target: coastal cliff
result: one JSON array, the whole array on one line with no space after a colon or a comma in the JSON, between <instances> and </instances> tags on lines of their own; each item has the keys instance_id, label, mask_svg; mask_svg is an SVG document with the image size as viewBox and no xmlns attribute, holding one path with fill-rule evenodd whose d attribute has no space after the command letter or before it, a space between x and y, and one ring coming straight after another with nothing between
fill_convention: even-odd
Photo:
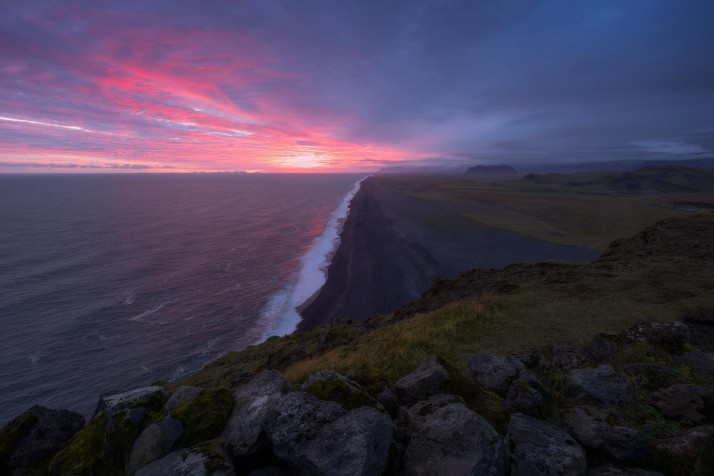
<instances>
[{"instance_id":1,"label":"coastal cliff","mask_svg":"<svg viewBox=\"0 0 714 476\"><path fill-rule=\"evenodd\" d=\"M82 427L79 414L34 406L0 431L0 463L5 474L463 474L503 474L529 471L541 474L710 474L714 464L714 298L714 213L661 221L628 239L616 240L599 259L589 264L517 264L501 270L473 270L455 279L438 281L421 298L394 313L358 322L343 320L227 354L188 379L101 397L93 418Z\"/></svg>"}]
</instances>

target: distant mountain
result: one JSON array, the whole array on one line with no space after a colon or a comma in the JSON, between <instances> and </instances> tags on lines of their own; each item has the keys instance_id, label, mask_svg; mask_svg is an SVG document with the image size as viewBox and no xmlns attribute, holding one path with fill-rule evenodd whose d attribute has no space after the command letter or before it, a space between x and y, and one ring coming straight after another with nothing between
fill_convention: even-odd
<instances>
[{"instance_id":1,"label":"distant mountain","mask_svg":"<svg viewBox=\"0 0 714 476\"><path fill-rule=\"evenodd\" d=\"M523 180L540 184L579 186L601 186L611 190L617 190L631 192L645 191L668 192L698 192L714 190L714 170L710 169L689 167L652 165L632 171L617 173L586 173L564 174L560 173L540 174L529 174L523 177Z\"/></svg>"},{"instance_id":2,"label":"distant mountain","mask_svg":"<svg viewBox=\"0 0 714 476\"><path fill-rule=\"evenodd\" d=\"M518 172L512 167L507 165L477 165L467 169L466 174L514 174Z\"/></svg>"},{"instance_id":3,"label":"distant mountain","mask_svg":"<svg viewBox=\"0 0 714 476\"><path fill-rule=\"evenodd\" d=\"M693 167L710 169L714 168L714 158L710 157L709 158L658 160L644 160L636 159L603 161L597 162L570 163L566 164L562 163L552 163L516 164L520 170L538 173L573 173L593 171L616 171L635 170L643 167L652 166L670 166Z\"/></svg>"}]
</instances>

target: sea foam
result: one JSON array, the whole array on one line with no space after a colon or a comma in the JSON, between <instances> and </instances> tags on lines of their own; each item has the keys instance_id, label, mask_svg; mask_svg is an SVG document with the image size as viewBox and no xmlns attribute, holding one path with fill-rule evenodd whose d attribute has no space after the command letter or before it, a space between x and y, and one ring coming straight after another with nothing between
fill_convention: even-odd
<instances>
[{"instance_id":1,"label":"sea foam","mask_svg":"<svg viewBox=\"0 0 714 476\"><path fill-rule=\"evenodd\" d=\"M349 191L336 209L332 212L322 233L313 242L306 254L302 257L299 270L293 282L273 295L263 309L261 313L261 320L268 325L261 338L261 342L272 336L280 336L289 334L295 331L302 318L296 309L320 290L327 280L327 269L336 250L339 245L342 226L349 212L350 203L360 188L363 178L355 183L354 187Z\"/></svg>"}]
</instances>

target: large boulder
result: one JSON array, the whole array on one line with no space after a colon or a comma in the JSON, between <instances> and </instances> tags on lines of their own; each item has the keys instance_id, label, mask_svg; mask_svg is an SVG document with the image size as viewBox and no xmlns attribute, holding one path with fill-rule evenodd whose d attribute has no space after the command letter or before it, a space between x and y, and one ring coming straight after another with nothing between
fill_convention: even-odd
<instances>
[{"instance_id":1,"label":"large boulder","mask_svg":"<svg viewBox=\"0 0 714 476\"><path fill-rule=\"evenodd\" d=\"M558 345L554 351L553 364L555 366L564 369L568 369L579 368L585 363L587 356L585 352L568 344Z\"/></svg>"},{"instance_id":2,"label":"large boulder","mask_svg":"<svg viewBox=\"0 0 714 476\"><path fill-rule=\"evenodd\" d=\"M163 387L154 386L112 395L103 395L97 407L98 412L72 439L69 444L56 455L52 462L51 474L104 474L108 475L124 473L134 442L141 432L149 415L153 412L159 412L166 400L167 392Z\"/></svg>"},{"instance_id":3,"label":"large boulder","mask_svg":"<svg viewBox=\"0 0 714 476\"><path fill-rule=\"evenodd\" d=\"M222 435L228 452L235 458L239 459L255 455L266 447L267 441L265 434L265 426L274 418L275 408L281 397L291 391L290 385L277 370L269 370L258 375L234 394L234 407Z\"/></svg>"},{"instance_id":4,"label":"large boulder","mask_svg":"<svg viewBox=\"0 0 714 476\"><path fill-rule=\"evenodd\" d=\"M174 452L141 468L136 472L136 476L221 476L229 474L235 474L231 460L218 441L209 441L197 445L191 448Z\"/></svg>"},{"instance_id":5,"label":"large boulder","mask_svg":"<svg viewBox=\"0 0 714 476\"><path fill-rule=\"evenodd\" d=\"M658 409L665 417L671 420L685 420L694 424L700 424L707 421L714 421L714 386L695 386L678 384L650 393L648 399L651 405Z\"/></svg>"},{"instance_id":6,"label":"large boulder","mask_svg":"<svg viewBox=\"0 0 714 476\"><path fill-rule=\"evenodd\" d=\"M597 404L607 406L618 406L633 400L633 391L626 379L615 371L612 366L602 365L594 369L579 369L573 370L567 375L565 390L566 396L581 404Z\"/></svg>"},{"instance_id":7,"label":"large boulder","mask_svg":"<svg viewBox=\"0 0 714 476\"><path fill-rule=\"evenodd\" d=\"M608 423L608 414L598 409L591 407L575 407L566 412L565 421L571 435L586 449L603 455L620 463L637 464L644 462L649 452L646 433L627 426L613 426Z\"/></svg>"},{"instance_id":8,"label":"large boulder","mask_svg":"<svg viewBox=\"0 0 714 476\"><path fill-rule=\"evenodd\" d=\"M449 381L450 377L448 371L439 361L438 357L433 356L425 358L420 365L415 371L398 381L395 386L395 392L400 400L409 405L434 395L442 393L445 383Z\"/></svg>"},{"instance_id":9,"label":"large boulder","mask_svg":"<svg viewBox=\"0 0 714 476\"><path fill-rule=\"evenodd\" d=\"M274 420L267 429L267 434L272 443L274 455L286 463L298 474L337 475L343 474L360 475L381 474L387 466L393 427L390 417L370 407L363 407L347 413L338 405L332 402L320 400L309 394L302 392L293 392L282 398Z\"/></svg>"},{"instance_id":10,"label":"large boulder","mask_svg":"<svg viewBox=\"0 0 714 476\"><path fill-rule=\"evenodd\" d=\"M127 408L148 407L161 407L169 394L164 387L158 386L151 386L125 392L112 394L105 394L101 396L94 414L95 416L102 412L109 414L115 413Z\"/></svg>"},{"instance_id":11,"label":"large boulder","mask_svg":"<svg viewBox=\"0 0 714 476\"><path fill-rule=\"evenodd\" d=\"M38 466L45 473L52 456L67 445L72 437L84 427L84 417L78 413L67 410L54 410L39 405L35 405L5 425L0 431L0 474L21 474L32 473Z\"/></svg>"},{"instance_id":12,"label":"large boulder","mask_svg":"<svg viewBox=\"0 0 714 476\"><path fill-rule=\"evenodd\" d=\"M654 444L654 459L659 469L668 474L684 474L688 475L703 474L711 474L714 467L714 426L698 426L688 430L682 435L658 441Z\"/></svg>"},{"instance_id":13,"label":"large boulder","mask_svg":"<svg viewBox=\"0 0 714 476\"><path fill-rule=\"evenodd\" d=\"M543 397L541 393L530 385L527 381L519 379L511 384L505 399L501 404L501 409L505 414L520 413L531 415L535 415L540 412L543 402Z\"/></svg>"},{"instance_id":14,"label":"large boulder","mask_svg":"<svg viewBox=\"0 0 714 476\"><path fill-rule=\"evenodd\" d=\"M179 406L185 402L192 400L200 395L204 390L203 388L191 386L181 386L175 390L163 407L162 412L166 414L172 414Z\"/></svg>"},{"instance_id":15,"label":"large boulder","mask_svg":"<svg viewBox=\"0 0 714 476\"><path fill-rule=\"evenodd\" d=\"M451 403L437 410L427 418L419 431L412 436L405 453L405 473L409 475L440 475L447 474L456 476L463 475L505 475L508 467L507 451L503 441L494 428L481 417L460 403Z\"/></svg>"},{"instance_id":16,"label":"large boulder","mask_svg":"<svg viewBox=\"0 0 714 476\"><path fill-rule=\"evenodd\" d=\"M585 475L587 471L587 465L586 454L580 446L569 434L552 424L520 414L512 414L506 438L511 462L511 475L515 476L540 474L555 475Z\"/></svg>"},{"instance_id":17,"label":"large boulder","mask_svg":"<svg viewBox=\"0 0 714 476\"><path fill-rule=\"evenodd\" d=\"M334 370L324 369L310 375L302 385L301 390L312 394L321 399L333 401L339 404L348 410L358 408L362 406L370 406L382 409L381 405L365 390L357 383Z\"/></svg>"},{"instance_id":18,"label":"large boulder","mask_svg":"<svg viewBox=\"0 0 714 476\"><path fill-rule=\"evenodd\" d=\"M296 444L300 442L313 440L324 426L336 420L347 413L338 403L321 400L310 394L300 391L294 391L281 397L274 407L274 411L265 426L265 435L272 444L275 456L287 462L293 462L299 459Z\"/></svg>"},{"instance_id":19,"label":"large boulder","mask_svg":"<svg viewBox=\"0 0 714 476\"><path fill-rule=\"evenodd\" d=\"M183 427L183 433L176 443L176 448L186 448L220 436L226 426L234 404L232 392L224 388L217 389L207 389L194 398L182 403L172 412L170 416L180 421Z\"/></svg>"},{"instance_id":20,"label":"large boulder","mask_svg":"<svg viewBox=\"0 0 714 476\"><path fill-rule=\"evenodd\" d=\"M621 333L620 336L621 341L626 343L647 342L661 348L670 353L680 353L684 351L685 343L687 342L689 333L689 326L685 323L678 321L665 323L652 321L639 324Z\"/></svg>"},{"instance_id":21,"label":"large boulder","mask_svg":"<svg viewBox=\"0 0 714 476\"><path fill-rule=\"evenodd\" d=\"M487 389L496 393L502 396L506 395L512 383L519 379L526 381L533 387L540 391L544 390L542 385L526 368L522 361L515 357L509 356L501 356L493 354L482 353L474 355L469 361L466 372L466 376L472 380L482 385Z\"/></svg>"},{"instance_id":22,"label":"large boulder","mask_svg":"<svg viewBox=\"0 0 714 476\"><path fill-rule=\"evenodd\" d=\"M101 474L111 475L124 473L127 462L135 440L138 436L143 426L145 417L145 408L127 408L107 414L103 411L91 419L83 429L76 433L68 445L59 452L52 461L51 475L73 474Z\"/></svg>"},{"instance_id":23,"label":"large boulder","mask_svg":"<svg viewBox=\"0 0 714 476\"><path fill-rule=\"evenodd\" d=\"M675 361L686 365L701 372L714 376L714 354L698 352L686 352L681 355L674 356Z\"/></svg>"},{"instance_id":24,"label":"large boulder","mask_svg":"<svg viewBox=\"0 0 714 476\"><path fill-rule=\"evenodd\" d=\"M415 431L421 428L426 419L432 414L438 410L452 403L464 403L463 397L447 394L438 394L432 396L425 400L420 401L409 407L405 413L408 418L408 425L411 431Z\"/></svg>"},{"instance_id":25,"label":"large boulder","mask_svg":"<svg viewBox=\"0 0 714 476\"><path fill-rule=\"evenodd\" d=\"M589 357L598 362L601 362L616 352L617 348L617 336L608 334L598 333L591 339L588 349Z\"/></svg>"},{"instance_id":26,"label":"large boulder","mask_svg":"<svg viewBox=\"0 0 714 476\"><path fill-rule=\"evenodd\" d=\"M183 426L179 420L170 417L166 417L160 421L152 424L145 428L135 441L131 452L127 466L127 474L133 474L142 467L155 460L162 458L171 452L176 442L183 434Z\"/></svg>"}]
</instances>

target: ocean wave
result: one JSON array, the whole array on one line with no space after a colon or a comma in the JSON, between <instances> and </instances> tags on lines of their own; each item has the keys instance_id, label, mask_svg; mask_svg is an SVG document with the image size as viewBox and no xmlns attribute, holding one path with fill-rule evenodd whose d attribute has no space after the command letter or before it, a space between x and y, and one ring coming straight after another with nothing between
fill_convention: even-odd
<instances>
[{"instance_id":1,"label":"ocean wave","mask_svg":"<svg viewBox=\"0 0 714 476\"><path fill-rule=\"evenodd\" d=\"M166 306L167 302L163 302L151 308L146 310L139 314L130 318L129 321L138 322L145 322L155 324L168 324L164 321L152 321L144 319L146 317L152 314L161 310Z\"/></svg>"},{"instance_id":2,"label":"ocean wave","mask_svg":"<svg viewBox=\"0 0 714 476\"><path fill-rule=\"evenodd\" d=\"M350 203L360 188L363 178L355 183L354 187L347 193L340 204L331 214L323 232L313 242L306 254L302 257L300 268L293 282L273 295L261 312L261 321L267 327L263 333L261 342L272 336L282 336L294 332L301 319L296 309L320 290L326 281L328 267L336 250L339 245L342 226L349 212Z\"/></svg>"}]
</instances>

